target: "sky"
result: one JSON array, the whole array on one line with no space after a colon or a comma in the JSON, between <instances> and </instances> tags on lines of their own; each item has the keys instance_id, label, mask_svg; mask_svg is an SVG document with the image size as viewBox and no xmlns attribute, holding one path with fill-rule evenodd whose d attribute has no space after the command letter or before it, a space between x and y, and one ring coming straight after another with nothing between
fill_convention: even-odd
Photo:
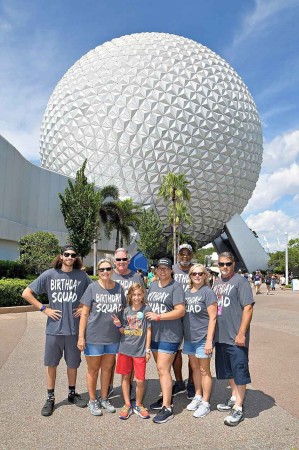
<instances>
[{"instance_id":1,"label":"sky","mask_svg":"<svg viewBox=\"0 0 299 450\"><path fill-rule=\"evenodd\" d=\"M51 94L59 80L72 65L90 50L107 41L128 34L153 31L176 34L192 39L208 47L227 61L243 79L255 101L263 127L264 148L262 169L256 188L242 215L248 226L256 232L263 247L268 251L284 250L287 238L299 238L299 27L299 0L95 0L0 0L0 134L16 147L25 158L39 164L39 136L42 117Z\"/></svg>"}]
</instances>

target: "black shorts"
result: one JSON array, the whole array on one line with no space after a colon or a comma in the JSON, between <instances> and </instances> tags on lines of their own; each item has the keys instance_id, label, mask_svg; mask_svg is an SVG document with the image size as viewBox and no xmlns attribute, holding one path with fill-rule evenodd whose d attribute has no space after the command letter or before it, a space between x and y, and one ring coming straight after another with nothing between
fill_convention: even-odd
<instances>
[{"instance_id":1,"label":"black shorts","mask_svg":"<svg viewBox=\"0 0 299 450\"><path fill-rule=\"evenodd\" d=\"M217 379L233 379L236 385L245 385L251 382L248 363L248 348L239 346L220 343L216 343L215 347L216 351L215 359L216 367L216 371Z\"/></svg>"}]
</instances>

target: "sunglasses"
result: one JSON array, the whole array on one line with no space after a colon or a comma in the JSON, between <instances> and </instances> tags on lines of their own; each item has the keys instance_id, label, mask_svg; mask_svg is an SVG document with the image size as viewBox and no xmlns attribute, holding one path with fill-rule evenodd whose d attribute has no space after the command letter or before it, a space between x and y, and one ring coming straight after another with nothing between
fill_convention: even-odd
<instances>
[{"instance_id":1,"label":"sunglasses","mask_svg":"<svg viewBox=\"0 0 299 450\"><path fill-rule=\"evenodd\" d=\"M200 276L204 275L204 272L193 272L192 271L191 276L196 276L196 275Z\"/></svg>"},{"instance_id":2,"label":"sunglasses","mask_svg":"<svg viewBox=\"0 0 299 450\"><path fill-rule=\"evenodd\" d=\"M233 264L233 262L220 262L218 263L219 267L225 267L223 266L231 267Z\"/></svg>"},{"instance_id":3,"label":"sunglasses","mask_svg":"<svg viewBox=\"0 0 299 450\"><path fill-rule=\"evenodd\" d=\"M77 254L75 253L70 253L67 252L63 253L63 256L66 257L70 257L75 259L77 256Z\"/></svg>"},{"instance_id":4,"label":"sunglasses","mask_svg":"<svg viewBox=\"0 0 299 450\"><path fill-rule=\"evenodd\" d=\"M110 272L112 269L112 267L106 267L104 268L98 268L98 271L101 272L106 272L104 271Z\"/></svg>"},{"instance_id":5,"label":"sunglasses","mask_svg":"<svg viewBox=\"0 0 299 450\"><path fill-rule=\"evenodd\" d=\"M120 262L124 262L128 261L128 258L115 258L115 261Z\"/></svg>"}]
</instances>

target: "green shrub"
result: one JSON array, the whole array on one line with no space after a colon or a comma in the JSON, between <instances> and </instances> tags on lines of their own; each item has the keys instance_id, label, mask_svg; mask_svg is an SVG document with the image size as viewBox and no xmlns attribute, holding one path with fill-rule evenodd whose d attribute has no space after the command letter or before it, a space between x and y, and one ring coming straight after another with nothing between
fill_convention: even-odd
<instances>
[{"instance_id":1,"label":"green shrub","mask_svg":"<svg viewBox=\"0 0 299 450\"><path fill-rule=\"evenodd\" d=\"M7 306L20 306L29 305L29 303L24 300L21 295L24 289L30 284L30 280L14 279L6 279L4 280L0 280L0 307ZM42 295L37 297L43 304L48 302L46 295Z\"/></svg>"},{"instance_id":2,"label":"green shrub","mask_svg":"<svg viewBox=\"0 0 299 450\"><path fill-rule=\"evenodd\" d=\"M29 273L25 265L19 261L14 261L0 260L0 279L3 278L17 278L24 279L28 274Z\"/></svg>"}]
</instances>

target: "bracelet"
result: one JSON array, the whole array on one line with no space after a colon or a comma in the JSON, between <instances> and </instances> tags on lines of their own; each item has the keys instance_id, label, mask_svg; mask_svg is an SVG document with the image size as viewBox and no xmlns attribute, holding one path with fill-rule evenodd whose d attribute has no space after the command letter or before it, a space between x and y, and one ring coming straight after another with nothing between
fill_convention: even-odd
<instances>
[{"instance_id":1,"label":"bracelet","mask_svg":"<svg viewBox=\"0 0 299 450\"><path fill-rule=\"evenodd\" d=\"M119 329L123 327L122 325L119 326L115 325L117 329Z\"/></svg>"},{"instance_id":2,"label":"bracelet","mask_svg":"<svg viewBox=\"0 0 299 450\"><path fill-rule=\"evenodd\" d=\"M155 320L160 321L161 319L161 315L159 315L161 314L157 315L157 319Z\"/></svg>"},{"instance_id":3,"label":"bracelet","mask_svg":"<svg viewBox=\"0 0 299 450\"><path fill-rule=\"evenodd\" d=\"M151 349L146 349L146 353L150 353L149 354L151 353Z\"/></svg>"},{"instance_id":4,"label":"bracelet","mask_svg":"<svg viewBox=\"0 0 299 450\"><path fill-rule=\"evenodd\" d=\"M43 304L40 309L41 313L42 312L46 309L46 305Z\"/></svg>"}]
</instances>

